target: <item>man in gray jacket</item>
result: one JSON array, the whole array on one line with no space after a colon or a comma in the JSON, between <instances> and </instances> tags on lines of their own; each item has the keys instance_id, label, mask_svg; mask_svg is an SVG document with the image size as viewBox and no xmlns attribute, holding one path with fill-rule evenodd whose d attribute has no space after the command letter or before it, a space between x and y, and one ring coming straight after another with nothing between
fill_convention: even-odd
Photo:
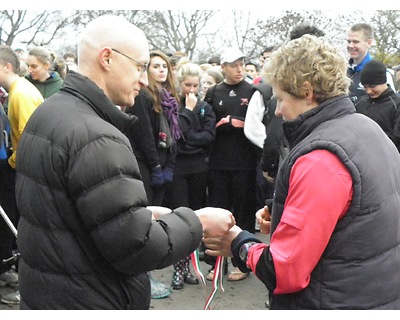
<instances>
[{"instance_id":1,"label":"man in gray jacket","mask_svg":"<svg viewBox=\"0 0 400 320\"><path fill-rule=\"evenodd\" d=\"M162 269L186 257L198 247L203 234L222 234L235 223L230 211L208 207L195 212L188 208L179 208L173 211L162 208L147 208L147 199L136 161L129 141L124 134L138 119L122 112L116 106L131 106L142 87L148 85L146 72L149 55L148 41L142 31L121 17L111 16L101 16L89 24L83 34L78 46L79 63L77 72L71 71L65 80L63 88L39 107L30 119L20 141L17 159L17 178L16 185L17 203L21 216L18 226L18 245L21 255L19 266L19 282L21 297L20 309L148 309L150 304L150 285L147 272L156 269ZM217 225L213 224L213 218L224 216L224 223Z\"/></svg>"}]
</instances>

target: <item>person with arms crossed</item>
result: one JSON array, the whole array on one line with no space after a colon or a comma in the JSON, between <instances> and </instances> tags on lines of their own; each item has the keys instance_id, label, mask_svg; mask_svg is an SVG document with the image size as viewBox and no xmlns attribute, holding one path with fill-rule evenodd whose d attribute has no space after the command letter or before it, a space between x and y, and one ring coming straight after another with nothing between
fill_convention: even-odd
<instances>
[{"instance_id":1,"label":"person with arms crossed","mask_svg":"<svg viewBox=\"0 0 400 320\"><path fill-rule=\"evenodd\" d=\"M141 89L147 85L147 65L149 61L149 46L144 32L120 16L103 15L90 22L81 35L78 45L78 69L68 73L61 90L43 103L32 115L21 138L18 151L16 188L17 204L21 215L18 227L18 246L21 256L19 265L20 309L149 309L151 298L148 271L165 268L190 254L199 246L203 234L222 234L235 223L231 213L226 210L215 208L205 208L195 212L188 208L179 208L172 211L165 208L147 208L147 198L137 163L129 141L124 134L138 119L121 111L117 106L132 106ZM214 220L222 215L225 222L216 224Z\"/></svg>"},{"instance_id":2,"label":"person with arms crossed","mask_svg":"<svg viewBox=\"0 0 400 320\"><path fill-rule=\"evenodd\" d=\"M350 80L347 76L347 61L340 51L321 38L305 35L289 42L273 53L265 67L265 81L271 84L277 101L276 114L282 116L284 132L290 147L290 152L281 165L278 172L271 216L267 206L256 212L262 232L271 231L270 245L262 243L254 235L235 226L223 237L205 237L204 242L208 249L207 254L215 256L231 256L242 271L252 270L268 289L271 309L400 309L400 166L400 156L395 146L379 126L372 120L358 113L348 96Z\"/></svg>"}]
</instances>

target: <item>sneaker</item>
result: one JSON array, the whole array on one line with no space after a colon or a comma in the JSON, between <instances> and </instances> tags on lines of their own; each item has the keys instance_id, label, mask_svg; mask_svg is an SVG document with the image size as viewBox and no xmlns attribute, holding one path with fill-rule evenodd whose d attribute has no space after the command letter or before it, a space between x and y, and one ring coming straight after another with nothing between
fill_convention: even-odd
<instances>
[{"instance_id":1,"label":"sneaker","mask_svg":"<svg viewBox=\"0 0 400 320\"><path fill-rule=\"evenodd\" d=\"M17 291L10 293L1 297L1 302L5 304L19 304L20 302L20 294L18 289Z\"/></svg>"},{"instance_id":2,"label":"sneaker","mask_svg":"<svg viewBox=\"0 0 400 320\"><path fill-rule=\"evenodd\" d=\"M162 283L157 281L151 277L150 276L151 292L151 298L154 299L160 299L168 297L171 293L172 292L171 287L166 285Z\"/></svg>"},{"instance_id":3,"label":"sneaker","mask_svg":"<svg viewBox=\"0 0 400 320\"><path fill-rule=\"evenodd\" d=\"M0 275L0 287L4 287L8 285L8 286L13 287L17 287L18 285L18 275L13 269L9 269L11 270L5 272Z\"/></svg>"}]
</instances>

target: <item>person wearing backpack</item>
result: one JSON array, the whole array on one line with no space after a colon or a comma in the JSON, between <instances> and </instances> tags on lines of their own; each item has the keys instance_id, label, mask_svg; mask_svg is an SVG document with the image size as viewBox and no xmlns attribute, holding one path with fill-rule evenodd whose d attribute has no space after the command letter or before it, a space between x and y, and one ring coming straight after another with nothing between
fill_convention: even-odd
<instances>
[{"instance_id":1,"label":"person wearing backpack","mask_svg":"<svg viewBox=\"0 0 400 320\"><path fill-rule=\"evenodd\" d=\"M245 80L245 55L239 50L235 48L228 48L221 54L221 66L224 76L224 81L208 89L204 100L211 105L216 116L216 136L210 152L209 165L209 206L232 210L237 223L241 228L254 233L255 229L255 213L257 208L256 197L256 187L257 147L244 135L244 125L247 109L254 90L253 86ZM249 276L235 267L228 276L228 281L239 281ZM207 276L207 280L213 280L214 274L212 269Z\"/></svg>"}]
</instances>

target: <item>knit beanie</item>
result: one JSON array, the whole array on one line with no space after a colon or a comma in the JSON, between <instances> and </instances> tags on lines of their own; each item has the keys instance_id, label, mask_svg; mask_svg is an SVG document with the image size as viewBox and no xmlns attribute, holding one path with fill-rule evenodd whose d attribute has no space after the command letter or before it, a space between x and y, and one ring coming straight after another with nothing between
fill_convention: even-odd
<instances>
[{"instance_id":1,"label":"knit beanie","mask_svg":"<svg viewBox=\"0 0 400 320\"><path fill-rule=\"evenodd\" d=\"M360 79L361 84L366 85L378 85L385 84L387 81L386 71L386 67L382 62L375 60L371 60L366 64L361 72Z\"/></svg>"}]
</instances>

